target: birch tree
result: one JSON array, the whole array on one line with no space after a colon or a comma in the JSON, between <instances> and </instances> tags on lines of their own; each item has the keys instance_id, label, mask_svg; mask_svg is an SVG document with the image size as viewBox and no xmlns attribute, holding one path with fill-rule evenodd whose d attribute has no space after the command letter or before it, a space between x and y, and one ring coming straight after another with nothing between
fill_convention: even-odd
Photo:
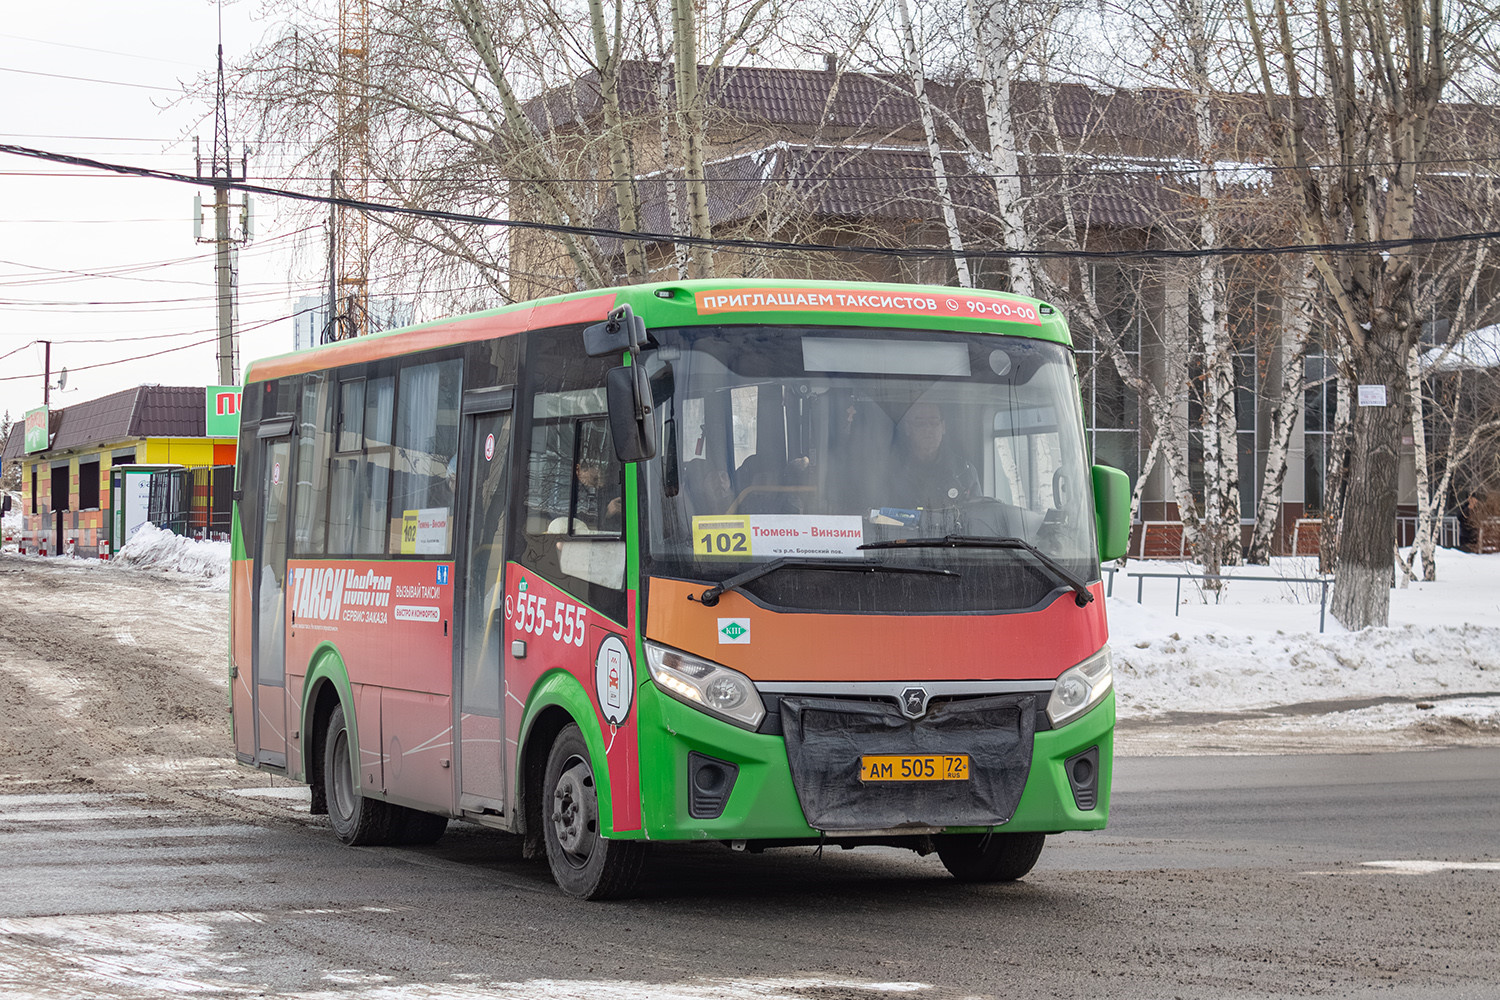
<instances>
[{"instance_id":1,"label":"birch tree","mask_svg":"<svg viewBox=\"0 0 1500 1000\"><path fill-rule=\"evenodd\" d=\"M1454 48L1448 22L1494 18L1491 11L1461 2L1450 10L1443 1L1313 0L1313 24L1302 24L1283 0L1274 0L1268 17L1246 0L1246 17L1252 36L1268 119L1277 138L1276 160L1296 174L1303 196L1298 222L1304 242L1312 244L1400 242L1413 236L1418 164L1428 151L1434 114L1452 72ZM1335 617L1349 629L1386 624L1388 619L1401 437L1407 425L1406 362L1420 330L1412 307L1413 255L1408 245L1341 253L1313 252L1312 257L1337 313L1335 328L1346 367L1357 386L1378 386L1388 405L1360 405L1352 418L1349 469L1336 550L1337 564L1332 606ZM1315 106L1332 116L1337 145L1326 153L1313 145L1308 118ZM1294 40L1310 27L1321 69L1303 58ZM1328 99L1315 105L1309 97L1327 91Z\"/></svg>"},{"instance_id":2,"label":"birch tree","mask_svg":"<svg viewBox=\"0 0 1500 1000\"><path fill-rule=\"evenodd\" d=\"M1255 519L1246 559L1251 564L1269 565L1282 507L1284 483L1289 466L1291 440L1302 409L1306 382L1306 361L1318 314L1317 284L1310 263L1300 256L1284 262L1280 294L1282 330L1279 389L1269 401L1273 402L1265 468L1256 506Z\"/></svg>"},{"instance_id":3,"label":"birch tree","mask_svg":"<svg viewBox=\"0 0 1500 1000\"><path fill-rule=\"evenodd\" d=\"M911 81L912 93L922 126L926 150L938 199L938 204L950 248L955 252L954 262L959 286L967 288L974 287L964 250L965 244L960 228L943 158L944 152L937 126L937 117L926 88L926 73L916 39L908 0L895 0L901 29L904 69Z\"/></svg>"},{"instance_id":4,"label":"birch tree","mask_svg":"<svg viewBox=\"0 0 1500 1000\"><path fill-rule=\"evenodd\" d=\"M1223 258L1209 254L1198 259L1195 281L1200 346L1203 362L1201 439L1204 473L1203 523L1196 555L1206 574L1219 574L1222 565L1239 563L1241 545L1234 350L1229 331ZM1178 0L1175 11L1186 42L1186 70L1192 102L1193 149L1197 162L1197 238L1200 248L1216 248L1220 243L1220 179L1214 163L1219 157L1215 100L1217 90L1210 76L1210 27L1202 0Z\"/></svg>"},{"instance_id":5,"label":"birch tree","mask_svg":"<svg viewBox=\"0 0 1500 1000\"><path fill-rule=\"evenodd\" d=\"M983 99L987 136L987 167L992 180L1002 247L1025 251L1033 249L1035 244L1026 217L1026 200L1022 182L1021 144L1015 119L1012 88L1022 66L1045 40L1046 30L1063 6L1056 0L1034 5L1018 0L966 0L966 8L973 39L974 65L977 70ZM1030 262L1024 256L1009 259L1010 291L1027 297L1036 294Z\"/></svg>"},{"instance_id":6,"label":"birch tree","mask_svg":"<svg viewBox=\"0 0 1500 1000\"><path fill-rule=\"evenodd\" d=\"M257 119L262 139L282 173L319 178L333 166L336 96L354 86L370 123L370 197L403 205L580 227L640 228L639 139L653 130L670 133L669 163L677 168L697 214L682 228L697 235L709 233L701 160L705 144L702 102L693 96L699 73L684 73L702 42L715 59L745 51L779 14L777 0L720 0L698 5L662 0L638 4L615 0L441 0L370 0L369 80L341 78L333 9L317 0L276 0L269 12L284 25L238 67L237 89ZM427 291L444 310L476 308L511 298L513 278L531 295L647 277L646 247L565 233L516 236L495 227L373 215L369 221L381 234L372 252L396 292ZM665 52L673 59L672 101L643 103L639 92L621 90L627 74ZM677 98L679 85L689 90L687 102Z\"/></svg>"},{"instance_id":7,"label":"birch tree","mask_svg":"<svg viewBox=\"0 0 1500 1000\"><path fill-rule=\"evenodd\" d=\"M1480 459L1500 442L1500 329L1494 325L1500 318L1500 307L1478 289L1493 254L1483 242L1427 267L1420 301L1423 313L1435 317L1442 313L1448 327L1448 340L1436 346L1413 345L1406 366L1416 481L1417 516L1412 555L1398 569L1408 577L1418 557L1422 565L1422 580L1437 580L1436 549L1456 479L1463 476L1469 495L1491 486ZM1483 209L1494 203L1490 200L1476 204L1475 217L1493 218ZM1492 184L1473 184L1474 188L1493 194Z\"/></svg>"}]
</instances>

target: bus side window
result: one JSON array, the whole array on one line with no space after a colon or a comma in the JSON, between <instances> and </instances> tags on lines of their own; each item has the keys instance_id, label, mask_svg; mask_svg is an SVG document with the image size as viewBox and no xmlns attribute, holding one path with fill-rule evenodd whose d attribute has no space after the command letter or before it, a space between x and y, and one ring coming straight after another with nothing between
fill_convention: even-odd
<instances>
[{"instance_id":1,"label":"bus side window","mask_svg":"<svg viewBox=\"0 0 1500 1000\"><path fill-rule=\"evenodd\" d=\"M390 520L389 511L390 483L393 461L394 377L386 376L368 380L365 386L363 432L364 459L360 467L356 487L358 510L354 534L354 550L357 555L372 555L386 552Z\"/></svg>"},{"instance_id":2,"label":"bus side window","mask_svg":"<svg viewBox=\"0 0 1500 1000\"><path fill-rule=\"evenodd\" d=\"M390 553L445 555L452 551L452 523L455 503L462 361L454 359L410 366L401 370L398 386L394 481L390 512L393 528Z\"/></svg>"},{"instance_id":3,"label":"bus side window","mask_svg":"<svg viewBox=\"0 0 1500 1000\"><path fill-rule=\"evenodd\" d=\"M578 354L576 329L529 333L527 366L530 395L530 435L524 491L525 513L520 522L523 539L520 562L613 619L624 621L625 542L623 537L624 517L634 516L633 505L622 494L623 472L608 432L603 372L615 363L614 359L591 359Z\"/></svg>"},{"instance_id":4,"label":"bus side window","mask_svg":"<svg viewBox=\"0 0 1500 1000\"><path fill-rule=\"evenodd\" d=\"M326 522L325 517L330 453L332 449L333 401L327 374L308 374L304 384L297 428L294 536L294 550L299 555L322 555L325 549Z\"/></svg>"},{"instance_id":5,"label":"bus side window","mask_svg":"<svg viewBox=\"0 0 1500 1000\"><path fill-rule=\"evenodd\" d=\"M331 478L327 551L333 555L347 555L353 552L354 529L357 519L358 483L363 447L363 431L365 379L340 381L337 396L337 428Z\"/></svg>"}]
</instances>

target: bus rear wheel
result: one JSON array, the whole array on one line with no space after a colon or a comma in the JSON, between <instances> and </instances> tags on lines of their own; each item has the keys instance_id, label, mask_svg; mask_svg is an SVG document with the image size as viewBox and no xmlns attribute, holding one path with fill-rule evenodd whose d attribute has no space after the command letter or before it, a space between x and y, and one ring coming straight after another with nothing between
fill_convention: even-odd
<instances>
[{"instance_id":1,"label":"bus rear wheel","mask_svg":"<svg viewBox=\"0 0 1500 1000\"><path fill-rule=\"evenodd\" d=\"M334 710L329 720L324 741L324 762L322 776L330 821L334 832L344 844L352 846L383 845L391 842L396 816L393 807L382 801L365 798L361 793L354 767L349 732L343 708L340 704Z\"/></svg>"},{"instance_id":2,"label":"bus rear wheel","mask_svg":"<svg viewBox=\"0 0 1500 1000\"><path fill-rule=\"evenodd\" d=\"M936 850L943 864L956 879L966 882L1000 882L1017 880L1031 871L1040 856L1045 840L1044 833L985 833L981 834L949 834L936 837Z\"/></svg>"},{"instance_id":3,"label":"bus rear wheel","mask_svg":"<svg viewBox=\"0 0 1500 1000\"><path fill-rule=\"evenodd\" d=\"M644 869L645 845L636 841L613 840L602 837L596 781L587 745L577 724L570 724L560 731L550 750L545 771L541 809L542 832L550 869L559 887L572 896L590 900L621 898L635 894Z\"/></svg>"}]
</instances>

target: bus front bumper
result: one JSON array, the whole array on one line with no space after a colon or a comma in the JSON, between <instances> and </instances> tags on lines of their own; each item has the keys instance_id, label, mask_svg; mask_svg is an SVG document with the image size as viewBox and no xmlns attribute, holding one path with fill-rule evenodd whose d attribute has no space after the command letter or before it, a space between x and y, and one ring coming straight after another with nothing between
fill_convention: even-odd
<instances>
[{"instance_id":1,"label":"bus front bumper","mask_svg":"<svg viewBox=\"0 0 1500 1000\"><path fill-rule=\"evenodd\" d=\"M808 824L792 778L784 737L747 732L661 694L647 685L642 686L640 701L642 813L646 836L654 840L784 841L820 838L824 834ZM1097 707L1059 729L1035 732L1025 787L1009 820L991 829L1013 832L1058 832L1104 828L1108 819L1112 773L1115 697L1113 690ZM893 835L934 832L932 827L885 828L862 833ZM728 781L727 798L704 794L703 786L717 782ZM947 832L973 831L975 827L947 826Z\"/></svg>"}]
</instances>

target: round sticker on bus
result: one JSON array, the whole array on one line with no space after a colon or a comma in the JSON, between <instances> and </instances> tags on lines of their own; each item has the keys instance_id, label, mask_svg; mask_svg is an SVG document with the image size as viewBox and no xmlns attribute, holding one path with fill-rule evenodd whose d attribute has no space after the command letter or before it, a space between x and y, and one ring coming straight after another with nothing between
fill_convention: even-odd
<instances>
[{"instance_id":1,"label":"round sticker on bus","mask_svg":"<svg viewBox=\"0 0 1500 1000\"><path fill-rule=\"evenodd\" d=\"M485 443L484 452L486 461L492 461L495 449L495 438L492 433L487 436Z\"/></svg>"},{"instance_id":2,"label":"round sticker on bus","mask_svg":"<svg viewBox=\"0 0 1500 1000\"><path fill-rule=\"evenodd\" d=\"M596 656L596 691L599 705L604 718L612 725L621 725L628 716L632 704L634 685L634 674L629 652L623 640L617 635L611 634L603 640Z\"/></svg>"}]
</instances>

